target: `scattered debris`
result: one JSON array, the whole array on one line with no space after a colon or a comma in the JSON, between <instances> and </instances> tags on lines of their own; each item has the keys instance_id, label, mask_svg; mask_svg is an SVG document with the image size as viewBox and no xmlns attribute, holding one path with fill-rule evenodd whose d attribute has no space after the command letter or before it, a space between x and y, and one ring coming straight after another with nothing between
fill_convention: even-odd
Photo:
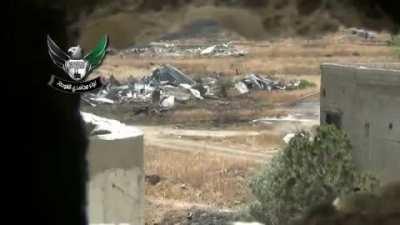
<instances>
[{"instance_id":1,"label":"scattered debris","mask_svg":"<svg viewBox=\"0 0 400 225\"><path fill-rule=\"evenodd\" d=\"M237 82L235 85L236 90L237 89L240 94L244 94L249 92L249 90L245 83L243 81L239 81L241 82Z\"/></svg>"},{"instance_id":2,"label":"scattered debris","mask_svg":"<svg viewBox=\"0 0 400 225\"><path fill-rule=\"evenodd\" d=\"M274 86L278 87L278 82L273 82L272 80L264 78L255 74L251 74L247 76L246 77L243 81L248 87L250 89L262 90L266 90L270 91L272 90L272 86Z\"/></svg>"},{"instance_id":3,"label":"scattered debris","mask_svg":"<svg viewBox=\"0 0 400 225\"><path fill-rule=\"evenodd\" d=\"M187 76L177 68L170 65L163 65L160 67L155 69L152 74L151 77L147 78L148 83L153 86L158 86L164 84L169 84L177 86L177 85L182 84L194 85L195 83L191 78Z\"/></svg>"},{"instance_id":4,"label":"scattered debris","mask_svg":"<svg viewBox=\"0 0 400 225\"><path fill-rule=\"evenodd\" d=\"M229 43L218 44L220 45L213 45L204 49L200 52L200 55L213 56L243 56L247 54L248 53L243 50L236 49L235 46L234 48L231 42L227 42Z\"/></svg>"},{"instance_id":5,"label":"scattered debris","mask_svg":"<svg viewBox=\"0 0 400 225\"><path fill-rule=\"evenodd\" d=\"M198 99L202 100L205 98L203 98L198 90L192 88L192 86L185 83L181 83L179 86L189 91L194 97Z\"/></svg>"},{"instance_id":6,"label":"scattered debris","mask_svg":"<svg viewBox=\"0 0 400 225\"><path fill-rule=\"evenodd\" d=\"M279 80L274 80L271 78L266 78L259 75L253 74L251 74L247 76L240 82L242 82L246 85L248 89L261 90L265 90L269 91L276 90L291 90L300 88L301 82L300 80L293 80L289 81Z\"/></svg>"},{"instance_id":7,"label":"scattered debris","mask_svg":"<svg viewBox=\"0 0 400 225\"><path fill-rule=\"evenodd\" d=\"M177 101L181 102L185 102L190 100L191 98L191 94L187 89L183 88L176 87L171 85L167 85L162 87L163 93L165 95L170 95L174 96Z\"/></svg>"},{"instance_id":8,"label":"scattered debris","mask_svg":"<svg viewBox=\"0 0 400 225\"><path fill-rule=\"evenodd\" d=\"M143 56L148 56L152 57L159 56L169 57L190 56L243 56L247 54L246 50L239 49L234 46L232 42L217 44L205 47L202 45L178 45L173 43L163 42L153 42L146 46L139 46L130 48L122 52L122 54L133 54Z\"/></svg>"},{"instance_id":9,"label":"scattered debris","mask_svg":"<svg viewBox=\"0 0 400 225\"><path fill-rule=\"evenodd\" d=\"M175 104L175 97L173 96L164 96L160 101L160 107L163 109L167 110L173 108Z\"/></svg>"},{"instance_id":10,"label":"scattered debris","mask_svg":"<svg viewBox=\"0 0 400 225\"><path fill-rule=\"evenodd\" d=\"M363 29L355 28L351 28L349 29L352 35L362 38L366 40L375 40L377 36L378 35L374 32Z\"/></svg>"},{"instance_id":11,"label":"scattered debris","mask_svg":"<svg viewBox=\"0 0 400 225\"><path fill-rule=\"evenodd\" d=\"M220 87L218 87L218 79L213 77L204 77L200 79L201 86L200 84L200 86L203 92L203 96L207 98L214 98L216 97L218 92L219 92Z\"/></svg>"},{"instance_id":12,"label":"scattered debris","mask_svg":"<svg viewBox=\"0 0 400 225\"><path fill-rule=\"evenodd\" d=\"M217 46L215 45L212 46L205 49L200 52L201 55L209 55L213 53L213 51L214 53Z\"/></svg>"},{"instance_id":13,"label":"scattered debris","mask_svg":"<svg viewBox=\"0 0 400 225\"><path fill-rule=\"evenodd\" d=\"M303 118L303 116L301 115L295 115L289 114L289 115L282 117L267 117L259 119L254 120L251 122L262 122L266 124L270 124L278 122L289 122L308 123L313 123L320 122L313 119Z\"/></svg>"},{"instance_id":14,"label":"scattered debris","mask_svg":"<svg viewBox=\"0 0 400 225\"><path fill-rule=\"evenodd\" d=\"M86 103L93 107L98 107L96 105L131 104L132 109L135 114L146 113L158 113L173 109L177 103L184 103L191 100L203 100L206 98L216 98L226 96L232 97L244 94L254 90L288 90L302 88L302 82L298 80L287 81L275 79L254 74L250 74L241 80L235 81L222 77L203 77L196 81L172 65L161 65L153 70L151 74L140 79L131 79L126 83L123 84L112 76L108 80L107 84L96 92L84 93L82 96L82 102Z\"/></svg>"}]
</instances>

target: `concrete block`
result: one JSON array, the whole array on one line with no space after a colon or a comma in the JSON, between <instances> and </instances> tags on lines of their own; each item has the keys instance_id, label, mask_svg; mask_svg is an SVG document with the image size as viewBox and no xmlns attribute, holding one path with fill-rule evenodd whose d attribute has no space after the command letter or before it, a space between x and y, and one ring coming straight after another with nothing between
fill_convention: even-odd
<instances>
[{"instance_id":1,"label":"concrete block","mask_svg":"<svg viewBox=\"0 0 400 225\"><path fill-rule=\"evenodd\" d=\"M144 179L143 156L143 133L139 132L132 136L110 140L104 140L95 136L90 139L90 143L88 155L90 178L88 189L89 194L88 203L89 223L95 225L105 224L122 225L144 225Z\"/></svg>"}]
</instances>

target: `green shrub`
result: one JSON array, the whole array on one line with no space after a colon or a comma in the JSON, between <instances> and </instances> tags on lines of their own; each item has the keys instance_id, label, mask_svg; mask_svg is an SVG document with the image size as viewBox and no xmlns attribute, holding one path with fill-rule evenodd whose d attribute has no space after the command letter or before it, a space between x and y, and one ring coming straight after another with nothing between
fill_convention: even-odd
<instances>
[{"instance_id":1,"label":"green shrub","mask_svg":"<svg viewBox=\"0 0 400 225\"><path fill-rule=\"evenodd\" d=\"M316 85L316 84L310 81L302 79L301 81L300 79L300 82L298 86L288 86L286 90L292 90L305 89L311 87L315 87Z\"/></svg>"},{"instance_id":2,"label":"green shrub","mask_svg":"<svg viewBox=\"0 0 400 225\"><path fill-rule=\"evenodd\" d=\"M377 179L370 175L364 174L357 172L352 161L351 152L351 146L349 140L344 132L331 125L325 125L318 128L315 137L311 138L311 134L303 131L298 133L291 140L286 148L280 153L273 158L263 170L251 180L250 187L257 200L250 207L250 212L252 216L267 225L284 225L289 223L289 221L299 216L310 206L319 202L329 200L333 200L334 197L352 192L355 188L359 188L363 191L372 191L378 184Z\"/></svg>"},{"instance_id":3,"label":"green shrub","mask_svg":"<svg viewBox=\"0 0 400 225\"><path fill-rule=\"evenodd\" d=\"M316 85L316 84L310 81L306 80L300 80L300 83L298 87L300 89L304 89L310 87L315 87Z\"/></svg>"},{"instance_id":4,"label":"green shrub","mask_svg":"<svg viewBox=\"0 0 400 225\"><path fill-rule=\"evenodd\" d=\"M223 77L217 80L217 86L220 87L220 91L219 95L223 97L228 97L228 92L233 86L234 88L234 82L232 78L227 77Z\"/></svg>"}]
</instances>

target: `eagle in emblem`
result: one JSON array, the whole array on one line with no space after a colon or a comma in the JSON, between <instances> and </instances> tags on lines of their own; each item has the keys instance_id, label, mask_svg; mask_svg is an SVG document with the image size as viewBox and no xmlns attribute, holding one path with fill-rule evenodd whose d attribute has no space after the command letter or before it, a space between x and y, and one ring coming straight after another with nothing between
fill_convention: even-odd
<instances>
[{"instance_id":1,"label":"eagle in emblem","mask_svg":"<svg viewBox=\"0 0 400 225\"><path fill-rule=\"evenodd\" d=\"M48 52L53 63L66 72L72 80L79 82L80 81L84 81L87 76L96 68L100 65L105 56L108 43L108 37L104 36L100 39L95 48L91 52L84 56L83 49L79 46L70 47L66 53L53 41L49 35L47 37Z\"/></svg>"}]
</instances>

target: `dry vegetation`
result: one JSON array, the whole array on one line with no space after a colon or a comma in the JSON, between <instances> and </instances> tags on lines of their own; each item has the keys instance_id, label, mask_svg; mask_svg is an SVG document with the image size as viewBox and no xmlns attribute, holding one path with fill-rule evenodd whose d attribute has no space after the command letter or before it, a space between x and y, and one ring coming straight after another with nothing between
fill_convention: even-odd
<instances>
[{"instance_id":1,"label":"dry vegetation","mask_svg":"<svg viewBox=\"0 0 400 225\"><path fill-rule=\"evenodd\" d=\"M317 40L293 39L287 39L274 42L267 42L241 41L236 43L239 48L243 48L249 51L248 55L241 57L218 57L214 58L206 57L174 57L162 58L129 56L123 57L117 55L108 57L104 64L101 71L107 74L113 74L123 79L129 76L140 77L149 72L156 65L167 63L172 64L188 74L196 75L206 75L219 74L227 76L232 76L243 75L251 73L258 73L271 75L298 76L317 76L321 73L319 67L321 63L330 62L341 63L398 62L398 59L392 49L383 42L391 37L385 34L380 34L380 41L376 42L365 42L353 41L348 38L342 33L336 33Z\"/></svg>"},{"instance_id":2,"label":"dry vegetation","mask_svg":"<svg viewBox=\"0 0 400 225\"><path fill-rule=\"evenodd\" d=\"M247 202L251 198L250 193L247 187L248 178L259 165L253 162L246 160L234 159L203 153L186 153L170 151L153 147L147 147L145 153L145 170L146 174L158 174L161 178L161 182L155 185L146 184L146 195L154 198L179 200L184 202L209 204L214 206L223 207L234 207Z\"/></svg>"},{"instance_id":3,"label":"dry vegetation","mask_svg":"<svg viewBox=\"0 0 400 225\"><path fill-rule=\"evenodd\" d=\"M185 136L185 139L193 140L199 142L199 145L204 144L205 141L208 144L228 146L234 146L240 149L245 149L250 152L265 152L270 151L269 149L278 149L283 143L282 138L278 135L270 133L261 133L263 134L251 135L244 136L240 135L227 137L220 138L222 137L209 137L189 136ZM267 145L268 149L264 147ZM177 138L176 136L173 138Z\"/></svg>"}]
</instances>

